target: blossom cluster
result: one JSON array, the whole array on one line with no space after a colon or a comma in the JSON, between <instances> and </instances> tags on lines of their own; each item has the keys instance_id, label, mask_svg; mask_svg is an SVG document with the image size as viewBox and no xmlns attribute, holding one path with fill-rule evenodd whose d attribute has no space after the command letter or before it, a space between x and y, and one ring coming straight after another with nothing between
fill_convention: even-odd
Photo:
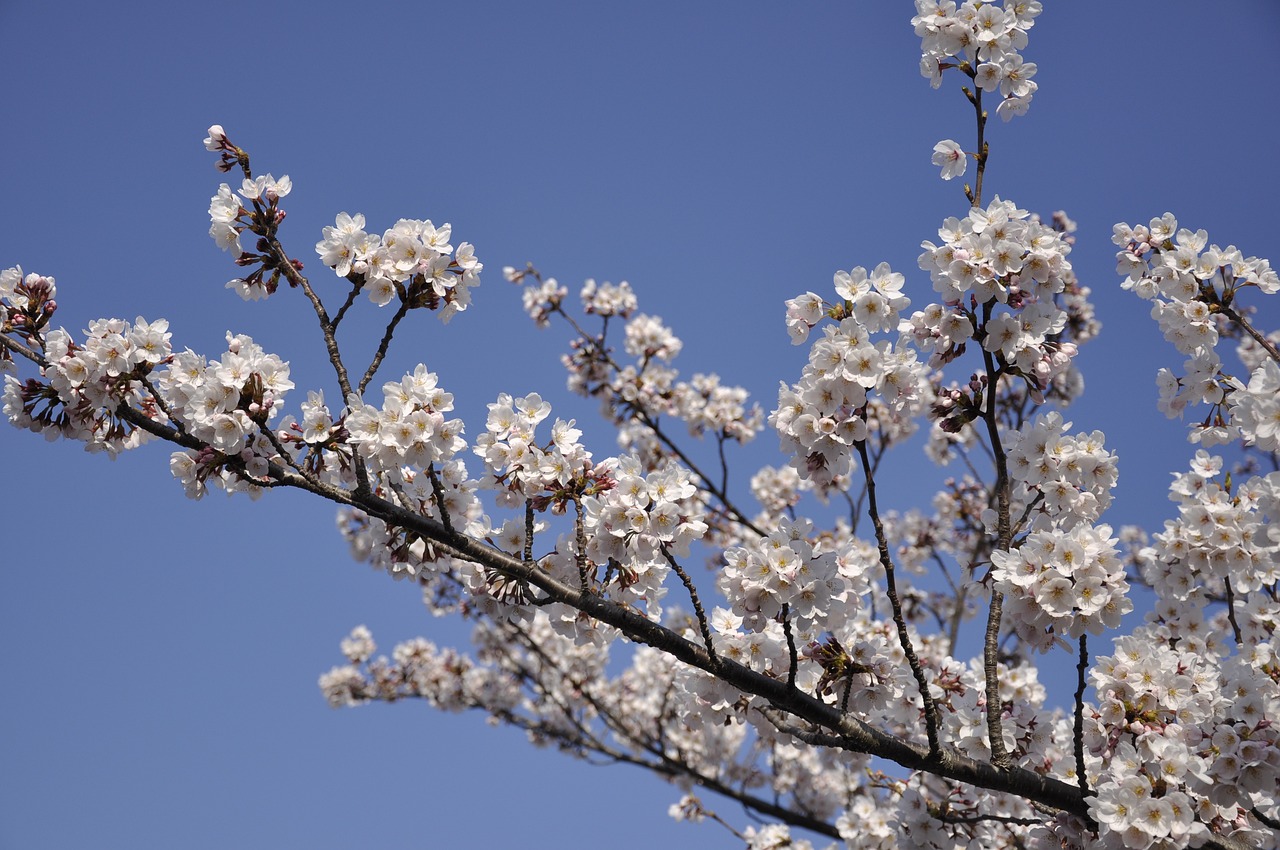
<instances>
[{"instance_id":1,"label":"blossom cluster","mask_svg":"<svg viewBox=\"0 0 1280 850\"><path fill-rule=\"evenodd\" d=\"M810 329L827 316L838 321L823 326L823 338L812 343L808 362L797 385L780 385L778 405L768 419L779 434L781 448L801 476L824 488L850 475L857 445L868 439L870 411L875 408L869 393L876 391L884 407L879 425L889 425L892 419L910 420L931 397L923 363L919 362L913 347L888 341L872 342L871 333L897 328L900 312L910 303L900 292L903 277L882 264L870 275L861 267L834 275L837 303L828 309L815 293L808 293L787 302L787 326L794 344L807 340Z\"/></svg>"},{"instance_id":2,"label":"blossom cluster","mask_svg":"<svg viewBox=\"0 0 1280 850\"><path fill-rule=\"evenodd\" d=\"M349 664L331 669L320 677L319 686L328 703L335 707L354 705L377 699L392 701L410 696L422 698L440 710L459 711L481 705L495 711L512 708L520 702L519 683L507 672L474 662L473 658L449 648L442 648L422 637L396 645L391 660L385 657L373 658L376 646L367 628L358 625L342 643L343 654L347 656Z\"/></svg>"},{"instance_id":3,"label":"blossom cluster","mask_svg":"<svg viewBox=\"0 0 1280 850\"><path fill-rule=\"evenodd\" d=\"M929 355L931 365L940 366L955 359L971 337L995 357L997 368L1023 378L1033 399L1040 403L1055 380L1068 376L1077 345L1061 338L1070 320L1083 329L1089 329L1087 310L1067 257L1071 250L1070 221L1063 216L1049 225L1010 202L997 198L983 210L975 206L964 219L948 218L938 232L942 243L923 242L918 265L928 273L943 305L932 305L901 323L901 332ZM939 395L936 411L945 430L958 430L978 413L971 400L984 390L981 381L968 389L952 389ZM978 311L978 306L997 302L1008 310ZM1071 313L1058 303L1060 297L1070 302Z\"/></svg>"},{"instance_id":4,"label":"blossom cluster","mask_svg":"<svg viewBox=\"0 0 1280 850\"><path fill-rule=\"evenodd\" d=\"M408 307L439 308L442 321L446 322L456 314L466 310L471 300L470 290L479 284L483 265L476 259L471 243L461 242L455 251L451 242L452 226L446 223L437 227L429 220L400 219L380 236L366 232L364 215L337 214L334 225L323 228L323 239L315 245L322 262L340 276L360 283L373 303L381 307L398 297Z\"/></svg>"},{"instance_id":5,"label":"blossom cluster","mask_svg":"<svg viewBox=\"0 0 1280 850\"><path fill-rule=\"evenodd\" d=\"M1118 557L1110 526L1081 523L1069 528L1038 531L1030 533L1014 551L993 551L991 557L996 588L1006 594L1005 616L1027 646L1046 651L1063 637L1077 638L1086 632L1100 634L1104 628L1118 628L1122 616L1132 610L1123 564Z\"/></svg>"},{"instance_id":6,"label":"blossom cluster","mask_svg":"<svg viewBox=\"0 0 1280 850\"><path fill-rule=\"evenodd\" d=\"M150 436L118 418L119 406L139 407L157 416L154 397L142 381L172 354L167 320L149 322L140 316L132 323L118 319L101 319L90 322L83 343L76 343L64 329L49 331L43 338L44 355L49 365L41 370L44 380L34 379L23 382L6 373L3 400L5 414L15 426L46 434L50 439L59 436L84 442L88 450L115 453L136 446ZM16 311L26 307L21 294L5 288L3 281L21 274L14 268L0 274L0 289ZM54 280L28 274L20 287L31 293L43 288L52 298Z\"/></svg>"},{"instance_id":7,"label":"blossom cluster","mask_svg":"<svg viewBox=\"0 0 1280 850\"><path fill-rule=\"evenodd\" d=\"M1118 457L1105 448L1105 435L1100 431L1070 435L1066 433L1072 423L1064 421L1060 413L1055 411L1036 418L1017 431L1006 433L1004 442L1009 475L1015 483L1014 499L1029 513L1030 527L1036 529L1061 528L1095 520L1111 505L1111 491L1118 482ZM994 511L987 516L988 524L994 526Z\"/></svg>"},{"instance_id":8,"label":"blossom cluster","mask_svg":"<svg viewBox=\"0 0 1280 850\"><path fill-rule=\"evenodd\" d=\"M1098 824L1101 847L1172 850L1201 843L1211 831L1250 843L1271 839L1250 825L1245 816L1259 802L1273 800L1280 773L1280 748L1273 719L1280 710L1280 686L1268 674L1238 657L1226 659L1175 645L1147 627L1117 640L1115 655L1098 659L1090 675L1098 698L1096 712L1086 722L1084 743L1095 762L1094 794L1087 798L1091 816Z\"/></svg>"},{"instance_id":9,"label":"blossom cluster","mask_svg":"<svg viewBox=\"0 0 1280 850\"><path fill-rule=\"evenodd\" d=\"M218 246L238 259L245 253L240 238L247 226L241 221L249 214L242 201L254 202L263 200L273 204L290 193L293 184L287 174L278 180L269 174L255 178L245 178L235 195L228 183L220 184L217 194L210 199L209 214L211 222L209 234ZM239 294L247 300L257 300L267 294L263 289L254 288L242 290Z\"/></svg>"},{"instance_id":10,"label":"blossom cluster","mask_svg":"<svg viewBox=\"0 0 1280 850\"><path fill-rule=\"evenodd\" d=\"M725 565L718 579L718 586L731 605L732 617L724 618L726 623L743 626L748 632L764 632L767 623L780 618L784 605L796 640L806 644L819 638L823 632L838 632L857 609L859 597L870 591L867 575L857 558L840 557L842 553L821 541L811 542L813 527L810 521L781 517L771 533L748 544L725 551Z\"/></svg>"},{"instance_id":11,"label":"blossom cluster","mask_svg":"<svg viewBox=\"0 0 1280 850\"><path fill-rule=\"evenodd\" d=\"M233 255L237 265L253 269L246 276L229 281L225 288L233 289L245 300L261 300L274 293L284 272L282 260L274 251L273 244L276 228L284 220L285 212L279 208L279 200L288 195L293 186L287 175L277 180L268 173L255 178L245 177L237 194L233 194L229 184L221 184L217 194L211 198L209 209L211 224L209 234L220 247ZM258 253L246 252L240 238L246 230L258 236L253 249ZM294 270L300 268L300 264L289 261Z\"/></svg>"},{"instance_id":12,"label":"blossom cluster","mask_svg":"<svg viewBox=\"0 0 1280 850\"><path fill-rule=\"evenodd\" d=\"M1232 420L1210 414L1191 434L1191 440L1209 445L1224 443L1238 436L1269 451L1275 449L1280 410L1275 391L1280 385L1280 369L1272 359L1257 365L1247 385L1222 373L1222 360L1215 349L1220 337L1219 326L1225 312L1232 310L1238 292L1251 287L1265 294L1280 293L1280 276L1265 258L1247 257L1233 245L1223 248L1208 242L1207 232L1179 228L1177 219L1169 212L1143 226L1120 223L1114 226L1113 242L1118 246L1117 271L1125 277L1121 287L1152 303L1152 313L1166 339L1187 356L1182 377L1162 368L1157 378L1160 395L1159 409L1171 418L1179 417L1190 407L1203 403L1216 407L1231 407Z\"/></svg>"},{"instance_id":13,"label":"blossom cluster","mask_svg":"<svg viewBox=\"0 0 1280 850\"><path fill-rule=\"evenodd\" d=\"M383 404L381 408L368 404L353 396L349 399L344 420L348 435L347 442L381 470L395 470L404 465L425 469L433 463L450 460L467 445L463 437L464 425L461 419L447 419L445 415L453 410L453 395L439 386L438 376L420 363L412 373L383 385Z\"/></svg>"},{"instance_id":14,"label":"blossom cluster","mask_svg":"<svg viewBox=\"0 0 1280 850\"><path fill-rule=\"evenodd\" d=\"M172 357L167 368L157 375L157 383L171 419L207 445L205 449L176 452L171 456L170 471L193 499L202 497L207 481L214 480L230 492L248 485L242 477L265 478L270 462L280 457L279 449L266 434L271 419L282 408L285 394L294 387L288 363L269 353L247 336L227 334L227 350L218 361L208 361L188 349Z\"/></svg>"},{"instance_id":15,"label":"blossom cluster","mask_svg":"<svg viewBox=\"0 0 1280 850\"><path fill-rule=\"evenodd\" d=\"M1200 449L1187 472L1176 474L1169 495L1178 505L1178 518L1165 521L1164 532L1154 535L1154 545L1140 553L1144 579L1156 589L1163 599L1203 603L1205 594L1229 581L1234 592L1247 594L1280 582L1280 480L1280 473L1254 476L1232 486L1223 476L1223 459Z\"/></svg>"},{"instance_id":16,"label":"blossom cluster","mask_svg":"<svg viewBox=\"0 0 1280 850\"><path fill-rule=\"evenodd\" d=\"M0 326L6 333L11 330L29 336L45 327L57 308L56 295L56 283L54 278L33 273L25 275L20 265L0 271Z\"/></svg>"},{"instance_id":17,"label":"blossom cluster","mask_svg":"<svg viewBox=\"0 0 1280 850\"><path fill-rule=\"evenodd\" d=\"M1038 86L1033 79L1037 70L1036 64L1025 62L1019 51L1026 48L1029 32L1042 10L1040 0L1006 0L1001 4L968 0L959 4L952 0L916 0L916 16L910 21L922 42L921 74L936 88L940 86L942 72L949 68L961 66L983 92L999 92L1002 98L996 112L1004 121L1025 113Z\"/></svg>"},{"instance_id":18,"label":"blossom cluster","mask_svg":"<svg viewBox=\"0 0 1280 850\"><path fill-rule=\"evenodd\" d=\"M1005 121L1026 113L1038 85L1033 79L1037 71L1037 64L1026 62L1020 52L1027 46L1029 32L1043 8L1039 0L1004 0L1003 4L970 0L958 4L953 0L915 0L916 14L910 21L921 40L920 72L934 88L940 87L943 71L957 67L971 79L979 99L984 92L1001 97L995 112ZM941 177L946 180L965 175L970 155L953 139L945 139L935 145L931 162L941 168ZM971 154L981 162L985 160L985 151Z\"/></svg>"},{"instance_id":19,"label":"blossom cluster","mask_svg":"<svg viewBox=\"0 0 1280 850\"><path fill-rule=\"evenodd\" d=\"M488 408L486 431L477 438L474 452L483 459L490 478L490 486L497 491L499 506L518 507L528 500L539 500L539 507L544 508L551 504L559 511L564 511L566 501L588 489L593 473L590 452L580 444L581 431L574 427L574 422L557 419L552 427L550 442L544 447L536 443L535 429L550 413L551 407L537 392L516 400L504 392Z\"/></svg>"},{"instance_id":20,"label":"blossom cluster","mask_svg":"<svg viewBox=\"0 0 1280 850\"><path fill-rule=\"evenodd\" d=\"M1106 451L1102 432L1070 436L1065 433L1070 424L1054 411L1006 436L1007 467L1014 486L1014 514L1023 516L1030 531L1014 551L995 551L991 556L996 587L1008 596L1006 615L1024 641L1046 651L1055 641L1118 626L1122 616L1132 609L1123 563L1119 558L1109 525L1091 525L1111 503L1111 491L1118 478L1116 454ZM995 528L995 510L984 511L985 525Z\"/></svg>"},{"instance_id":21,"label":"blossom cluster","mask_svg":"<svg viewBox=\"0 0 1280 850\"><path fill-rule=\"evenodd\" d=\"M705 508L691 471L673 462L647 474L634 456L624 455L618 459L605 462L612 485L582 497L587 538L586 555L597 564L617 564L621 572L617 582L630 598L647 601L651 616L657 616L661 610L656 604L666 591L661 586L669 570L668 556L688 556L691 544L706 535Z\"/></svg>"},{"instance_id":22,"label":"blossom cluster","mask_svg":"<svg viewBox=\"0 0 1280 850\"><path fill-rule=\"evenodd\" d=\"M616 285L606 281L598 285L594 279L586 279L580 293L585 313L606 317L615 316L627 318L638 309L638 301L630 284L625 280Z\"/></svg>"},{"instance_id":23,"label":"blossom cluster","mask_svg":"<svg viewBox=\"0 0 1280 850\"><path fill-rule=\"evenodd\" d=\"M630 285L625 281L616 285L587 279L579 293L585 314L601 316L606 330L612 317L625 319L623 350L636 361L620 364L606 344L604 331L598 337L584 336L573 343L574 350L562 359L569 373L568 388L583 396L600 396L603 413L619 427L619 447L659 463L665 454L647 428L632 428L636 420L654 420L665 414L683 421L693 437L712 433L719 439L745 443L753 439L763 425L763 415L758 406L749 403L746 389L724 385L717 374L696 374L688 381L679 380L679 371L670 365L683 348L683 341L657 316L636 313L639 304ZM503 272L509 281L528 284L523 293L525 310L540 327L548 326L551 314L560 312L568 291L553 278L542 279L532 267L521 271L508 266Z\"/></svg>"}]
</instances>

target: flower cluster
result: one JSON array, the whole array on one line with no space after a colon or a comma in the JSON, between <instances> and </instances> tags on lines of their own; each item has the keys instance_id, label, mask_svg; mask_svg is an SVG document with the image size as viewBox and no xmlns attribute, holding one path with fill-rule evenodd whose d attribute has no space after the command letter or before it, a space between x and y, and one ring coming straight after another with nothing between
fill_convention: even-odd
<instances>
[{"instance_id":1,"label":"flower cluster","mask_svg":"<svg viewBox=\"0 0 1280 850\"><path fill-rule=\"evenodd\" d=\"M450 648L442 648L421 637L395 646L392 659L382 657L371 659L376 647L368 630L360 625L342 643L342 651L351 663L331 670L320 677L319 686L328 703L334 707L357 705L373 700L393 701L411 696L424 699L440 710L458 711L479 706L496 712L510 709L520 703L519 683L509 672L477 663L470 657Z\"/></svg>"},{"instance_id":2,"label":"flower cluster","mask_svg":"<svg viewBox=\"0 0 1280 850\"><path fill-rule=\"evenodd\" d=\"M1253 371L1247 385L1238 379L1230 378L1227 383L1233 391L1230 396L1230 417L1247 443L1263 451L1275 452L1280 451L1280 364L1270 359L1264 359Z\"/></svg>"},{"instance_id":3,"label":"flower cluster","mask_svg":"<svg viewBox=\"0 0 1280 850\"><path fill-rule=\"evenodd\" d=\"M1077 638L1086 632L1100 634L1103 628L1118 628L1122 616L1132 610L1123 564L1118 557L1110 525L1095 526L1081 523L1067 530L1057 529L1031 532L1013 551L994 551L991 555L996 588L1006 594L1005 617L1028 646L1045 652L1063 637Z\"/></svg>"},{"instance_id":4,"label":"flower cluster","mask_svg":"<svg viewBox=\"0 0 1280 850\"><path fill-rule=\"evenodd\" d=\"M157 375L157 384L172 419L208 447L203 450L189 450L171 455L170 471L184 486L189 496L197 499L205 492L205 482L211 478L230 489L239 488L237 470L257 479L266 476L268 463L280 453L263 431L282 406L285 393L294 388L288 364L275 355L267 353L248 336L227 334L228 349L218 361L208 361L188 349L172 357L167 369Z\"/></svg>"},{"instance_id":5,"label":"flower cluster","mask_svg":"<svg viewBox=\"0 0 1280 850\"><path fill-rule=\"evenodd\" d=\"M613 560L629 571L644 571L661 564L665 567L664 549L679 555L687 555L691 544L706 534L707 526L702 517L704 508L692 474L682 466L671 464L646 474L634 458L625 455L614 461L606 461L614 485L583 497L588 535L587 555L600 564Z\"/></svg>"},{"instance_id":6,"label":"flower cluster","mask_svg":"<svg viewBox=\"0 0 1280 850\"><path fill-rule=\"evenodd\" d=\"M921 74L936 88L940 86L943 71L955 67L961 68L983 92L999 92L1002 99L996 111L1004 121L1025 113L1038 86L1033 80L1038 66L1024 61L1019 51L1026 48L1029 32L1043 8L1039 0L1004 0L1003 4L966 0L958 5L954 0L915 0L916 15L911 22L922 42Z\"/></svg>"},{"instance_id":7,"label":"flower cluster","mask_svg":"<svg viewBox=\"0 0 1280 850\"><path fill-rule=\"evenodd\" d=\"M48 323L57 309L56 296L56 286L54 278L33 273L24 275L20 265L0 271L0 329L7 333L13 331L30 338L32 334L41 331ZM0 362L8 362L8 354L0 356Z\"/></svg>"},{"instance_id":8,"label":"flower cluster","mask_svg":"<svg viewBox=\"0 0 1280 850\"><path fill-rule=\"evenodd\" d=\"M1103 848L1171 849L1201 844L1209 832L1230 835L1250 845L1271 837L1250 826L1245 816L1258 802L1273 799L1280 772L1280 748L1273 719L1280 710L1280 687L1268 674L1238 658L1219 661L1216 656L1178 647L1145 629L1117 640L1114 656L1099 658L1090 676L1098 697L1097 710L1086 722L1084 744L1095 760L1094 795L1086 798Z\"/></svg>"},{"instance_id":9,"label":"flower cluster","mask_svg":"<svg viewBox=\"0 0 1280 850\"><path fill-rule=\"evenodd\" d=\"M551 406L535 393L516 400L504 393L488 407L487 430L477 438L474 452L484 459L491 487L497 491L499 505L516 508L531 499L538 510L550 506L558 512L564 511L568 501L583 493L605 486L606 476L594 476L590 453L580 443L581 431L574 427L574 422L557 419L552 427L551 440L546 446L538 446L534 429L550 414Z\"/></svg>"},{"instance_id":10,"label":"flower cluster","mask_svg":"<svg viewBox=\"0 0 1280 850\"><path fill-rule=\"evenodd\" d=\"M918 265L930 273L933 286L944 302L916 313L900 326L902 333L930 355L930 364L941 365L955 358L971 336L994 356L1000 370L1023 377L1034 399L1041 402L1052 381L1068 372L1077 344L1059 339L1071 316L1056 301L1069 287L1078 298L1068 255L1071 249L1065 223L1046 224L1010 202L996 199L985 209L973 208L964 219L948 218L939 232L941 244L925 241ZM977 408L953 393L939 400L944 403L938 413L958 428L977 414ZM1007 308L1009 312L980 312L978 307L995 301Z\"/></svg>"},{"instance_id":11,"label":"flower cluster","mask_svg":"<svg viewBox=\"0 0 1280 850\"><path fill-rule=\"evenodd\" d=\"M235 290L245 300L260 300L276 292L283 269L280 258L273 251L272 242L276 229L286 215L279 207L279 200L288 195L292 188L291 179L286 175L278 180L268 174L243 180L237 196L226 183L221 184L217 194L210 199L209 214L211 222L209 234L220 247L233 255L240 266L257 266L248 276L229 281L225 287ZM241 235L246 229L257 236L256 253L246 252L241 242Z\"/></svg>"},{"instance_id":12,"label":"flower cluster","mask_svg":"<svg viewBox=\"0 0 1280 850\"><path fill-rule=\"evenodd\" d=\"M438 376L420 363L412 374L407 374L399 381L388 382L383 385L383 406L379 408L350 397L344 420L349 443L380 470L394 472L405 466L427 469L434 463L450 460L466 446L463 421L459 419L446 419L445 414L453 410L453 396L438 385Z\"/></svg>"},{"instance_id":13,"label":"flower cluster","mask_svg":"<svg viewBox=\"0 0 1280 850\"><path fill-rule=\"evenodd\" d=\"M525 312L534 320L538 327L543 328L548 327L550 323L550 316L560 305L567 296L568 292L567 288L559 285L555 278L549 278L536 285L532 285L523 290L523 304Z\"/></svg>"},{"instance_id":14,"label":"flower cluster","mask_svg":"<svg viewBox=\"0 0 1280 850\"><path fill-rule=\"evenodd\" d=\"M628 281L623 281L616 285L607 282L597 285L593 279L587 279L582 288L580 296L586 313L607 317L616 316L627 318L638 308L638 301Z\"/></svg>"},{"instance_id":15,"label":"flower cluster","mask_svg":"<svg viewBox=\"0 0 1280 850\"><path fill-rule=\"evenodd\" d=\"M778 406L768 420L779 433L781 447L801 476L825 487L850 475L856 446L868 438L872 391L877 391L885 406L883 419L910 419L931 396L923 366L912 347L885 341L872 343L869 334L898 327L900 311L910 303L900 292L903 277L882 264L869 276L863 268L835 274L835 288L840 301L829 309L811 292L787 302L788 329L794 344L807 340L810 329L825 316L839 321L823 327L823 338L814 342L799 384L780 387Z\"/></svg>"},{"instance_id":16,"label":"flower cluster","mask_svg":"<svg viewBox=\"0 0 1280 850\"><path fill-rule=\"evenodd\" d=\"M1203 601L1205 593L1228 580L1234 592L1247 593L1280 582L1280 494L1280 473L1252 477L1234 487L1222 477L1223 458L1198 450L1189 470L1175 476L1169 497L1178 503L1179 518L1165 521L1164 532L1154 535L1155 545L1142 553L1143 577L1166 599Z\"/></svg>"},{"instance_id":17,"label":"flower cluster","mask_svg":"<svg viewBox=\"0 0 1280 850\"><path fill-rule=\"evenodd\" d=\"M1121 617L1132 609L1123 564L1119 558L1109 525L1092 525L1109 505L1118 474L1116 454L1106 451L1102 432L1069 436L1064 432L1071 426L1055 411L1006 436L1007 467L1014 484L1014 511L1031 531L1014 551L995 551L991 556L996 587L1008 596L1006 616L1028 644L1045 651L1064 635L1072 638L1118 626ZM995 527L996 512L988 507L982 514L988 530Z\"/></svg>"},{"instance_id":18,"label":"flower cluster","mask_svg":"<svg viewBox=\"0 0 1280 850\"><path fill-rule=\"evenodd\" d=\"M732 617L723 618L725 633L736 632L739 625L749 632L764 632L768 623L780 617L784 605L796 640L804 644L814 641L824 632L837 632L857 610L857 598L870 590L865 572L855 569L856 560L839 557L840 552L820 542L816 547L810 539L814 531L809 520L791 520L783 516L768 536L725 551L725 566L718 579L718 586L731 605Z\"/></svg>"},{"instance_id":19,"label":"flower cluster","mask_svg":"<svg viewBox=\"0 0 1280 850\"><path fill-rule=\"evenodd\" d=\"M455 250L450 242L452 226L447 223L437 227L429 220L400 219L380 237L366 232L364 215L342 212L336 217L334 226L326 226L316 247L322 262L340 276L361 284L374 304L384 306L397 297L410 308L421 307L440 310L441 319L446 322L455 314L466 310L471 300L470 290L479 284L483 265L476 259L473 246L463 241Z\"/></svg>"},{"instance_id":20,"label":"flower cluster","mask_svg":"<svg viewBox=\"0 0 1280 850\"><path fill-rule=\"evenodd\" d=\"M1058 412L1051 412L1006 435L1005 446L1009 473L1015 484L1014 498L1030 516L1030 527L1036 529L1067 527L1096 520L1111 504L1111 491L1118 481L1118 457L1104 448L1105 435L1100 431L1070 436L1065 431L1072 426ZM989 526L994 523L994 512L987 516Z\"/></svg>"},{"instance_id":21,"label":"flower cluster","mask_svg":"<svg viewBox=\"0 0 1280 850\"><path fill-rule=\"evenodd\" d=\"M119 406L140 407L150 415L158 415L154 397L142 382L160 364L169 360L171 353L167 320L149 322L139 316L133 323L118 319L99 319L90 323L83 343L76 343L64 329L50 331L43 339L44 354L50 366L41 370L44 380L32 379L21 383L13 375L5 375L4 413L15 426L85 442L87 450L114 453L136 446L150 436L118 418ZM28 275L21 284L4 294L16 310L24 310L31 303L23 298L52 297L53 279ZM13 277L16 270L10 268L0 278Z\"/></svg>"},{"instance_id":22,"label":"flower cluster","mask_svg":"<svg viewBox=\"0 0 1280 850\"><path fill-rule=\"evenodd\" d=\"M617 425L619 446L642 458L650 469L667 454L646 427L632 427L636 420L655 420L663 414L683 420L694 437L712 433L719 439L747 443L761 429L764 416L757 405L749 405L745 388L723 385L716 374L695 374L690 381L679 381L679 372L669 364L678 356L684 344L659 317L635 313L639 304L628 282L598 284L589 278L579 292L585 313L602 317L604 330L597 336L584 335L573 343L574 351L562 358L569 373L569 390L585 396L600 396L603 413ZM568 291L552 278L543 279L532 266L522 270L507 266L503 274L513 283L529 282L523 293L525 310L541 328L548 325L551 315L560 311ZM635 363L620 364L604 341L611 317L625 318L623 351L635 359Z\"/></svg>"},{"instance_id":23,"label":"flower cluster","mask_svg":"<svg viewBox=\"0 0 1280 850\"><path fill-rule=\"evenodd\" d=\"M1207 232L1180 228L1171 212L1144 225L1115 224L1113 242L1118 246L1117 271L1125 277L1122 287L1152 302L1152 313L1166 339L1188 357L1181 377L1163 368L1156 379L1160 393L1159 408L1170 418L1181 416L1187 408L1202 403L1221 407L1233 390L1244 390L1252 399L1235 402L1243 416L1239 423L1211 413L1191 434L1191 440L1209 445L1227 442L1238 435L1261 446L1275 447L1276 424L1280 410L1268 388L1280 384L1280 378L1272 377L1276 365L1260 364L1251 377L1250 388L1223 375L1221 359L1214 348L1219 340L1221 317L1232 312L1236 294L1250 286L1265 294L1280 293L1280 276L1267 260L1243 255L1234 245L1224 248L1208 243Z\"/></svg>"}]
</instances>

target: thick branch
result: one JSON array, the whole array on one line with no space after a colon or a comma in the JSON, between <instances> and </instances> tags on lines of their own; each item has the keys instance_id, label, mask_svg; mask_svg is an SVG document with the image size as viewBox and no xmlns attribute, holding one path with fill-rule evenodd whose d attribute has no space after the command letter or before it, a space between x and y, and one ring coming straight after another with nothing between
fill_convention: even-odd
<instances>
[{"instance_id":1,"label":"thick branch","mask_svg":"<svg viewBox=\"0 0 1280 850\"><path fill-rule=\"evenodd\" d=\"M992 354L984 349L983 354L988 380L986 403L982 413L996 470L995 490L997 518L997 538L995 546L996 551L1008 551L1012 543L1011 504L1011 486L1005 454L997 420L997 405L998 387L1001 375L995 364ZM986 682L987 714L989 745L994 763L1002 766L1010 763L1010 757L1004 744L1002 726L1002 703L999 692L998 669L999 636L1002 613L1003 594L996 588L993 578L987 628L984 640L984 673ZM992 302L983 305L983 327L991 317Z\"/></svg>"}]
</instances>

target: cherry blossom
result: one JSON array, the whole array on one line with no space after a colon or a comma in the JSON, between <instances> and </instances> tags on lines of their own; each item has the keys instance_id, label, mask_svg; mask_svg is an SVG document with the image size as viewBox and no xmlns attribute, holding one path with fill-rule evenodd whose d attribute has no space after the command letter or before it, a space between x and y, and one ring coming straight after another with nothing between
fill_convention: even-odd
<instances>
[{"instance_id":1,"label":"cherry blossom","mask_svg":"<svg viewBox=\"0 0 1280 850\"><path fill-rule=\"evenodd\" d=\"M681 324L639 309L640 284L585 281L572 304L568 289L533 266L503 268L536 326L568 328L567 387L597 401L610 440L559 414L539 391L501 391L469 431L439 373L421 362L392 380L377 377L411 310L435 310L445 322L469 309L484 266L447 223L407 217L371 234L363 214L337 213L313 247L347 293L337 311L284 245L289 178L251 172L249 154L214 124L203 142L222 172L240 171L239 189L223 182L209 202L210 235L243 274L226 285L251 302L281 293L315 316L334 384L309 386L294 408L291 364L231 330L214 357L175 347L167 320L96 318L77 334L51 324L59 308L55 279L14 266L0 272L0 342L4 415L14 426L116 455L152 439L170 443L169 472L188 497L292 488L338 505L337 526L353 558L416 587L430 612L462 617L473 631L465 650L409 638L381 656L371 631L359 625L338 644L345 662L319 677L323 697L334 707L417 699L444 711L475 710L577 757L641 765L680 786L672 818L727 828L749 849L814 847L813 837L850 847L1274 848L1280 828L1280 474L1280 398L1278 337L1256 327L1256 300L1280 293L1280 277L1268 262L1181 225L1172 213L1112 230L1122 288L1145 300L1176 364L1155 374L1158 412L1191 418L1189 459L1176 461L1162 529L1116 528L1112 501L1123 464L1101 430L1063 415L1084 387L1076 357L1100 323L1070 260L1077 226L1061 211L1044 218L986 190L988 95L1004 120L1027 111L1038 67L1023 58L1041 3L917 0L911 24L921 40L921 72L936 89L954 69L979 126L972 154L949 138L933 148L944 180L974 172L963 201L918 255L933 292L884 263L835 271L826 294L806 289L783 302L780 327L805 359L780 380L770 413L714 371L682 372ZM917 433L925 454L949 471L931 500L907 511L882 508L877 486L895 473L895 453ZM358 309L391 318L365 371L349 370L336 328ZM1075 693L1053 703L1034 662L1053 652L1076 663ZM730 468L768 421L784 458L731 479ZM756 822L718 815L694 787L738 803Z\"/></svg>"}]
</instances>

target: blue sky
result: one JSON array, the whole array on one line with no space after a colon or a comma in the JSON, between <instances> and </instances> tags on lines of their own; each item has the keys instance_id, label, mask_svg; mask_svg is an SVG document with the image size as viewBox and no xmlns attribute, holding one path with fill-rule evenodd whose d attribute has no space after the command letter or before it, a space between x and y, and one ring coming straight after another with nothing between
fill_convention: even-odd
<instances>
[{"instance_id":1,"label":"blue sky","mask_svg":"<svg viewBox=\"0 0 1280 850\"><path fill-rule=\"evenodd\" d=\"M565 396L558 359L567 333L535 331L499 269L531 261L572 288L588 277L633 283L643 310L662 315L686 344L677 365L747 386L767 409L805 361L782 326L782 300L809 289L828 295L832 271L889 261L918 307L930 300L928 276L916 269L919 242L966 208L958 181L944 184L928 161L934 142L951 137L971 148L972 117L951 78L936 92L920 77L909 3L364 3L70 3L0 3L9 60L1 80L0 262L58 278L59 322L75 333L97 316L170 318L175 344L217 357L227 330L245 333L292 362L297 404L312 387L337 397L308 313L294 292L247 305L222 286L236 272L207 236L207 203L222 178L199 141L215 121L254 156L255 171L293 177L282 239L331 297L340 290L310 249L337 211L363 212L378 232L402 217L448 221L488 267L472 308L445 329L431 316L409 323L383 373L389 379L422 360L454 394L472 437L496 393L540 391L582 425L599 456L613 445L588 404ZM151 446L114 461L8 428L0 429L1 636L0 847L254 847L596 846L737 846L718 827L671 824L664 812L679 792L628 768L594 769L530 747L519 734L410 704L330 711L314 681L339 659L337 643L354 624L367 623L384 648L421 633L442 644L466 641L458 625L428 618L413 591L348 560L329 507L295 494L190 503L167 474L167 450ZM1073 265L1095 294L1104 335L1081 353L1088 394L1069 416L1080 430L1104 429L1122 464L1112 521L1157 523L1170 512L1161 488L1191 453L1180 425L1155 413L1155 369L1180 363L1136 299L1118 289L1109 230L1115 221L1143 221L1169 210L1216 242L1280 260L1275 226L1277 99L1272 83L1280 10L1272 1L1128 3L1048 2L1024 56L1039 65L1039 90L1027 117L992 125L988 191L1045 214L1063 208L1080 223ZM886 494L896 506L924 505L931 494L910 489L922 461L908 450L887 460ZM363 302L350 328L355 349L372 350L382 315ZM742 454L741 486L755 464L780 462L768 432ZM734 805L708 801L734 822L744 822ZM1268 304L1261 324L1277 327L1280 309Z\"/></svg>"}]
</instances>

